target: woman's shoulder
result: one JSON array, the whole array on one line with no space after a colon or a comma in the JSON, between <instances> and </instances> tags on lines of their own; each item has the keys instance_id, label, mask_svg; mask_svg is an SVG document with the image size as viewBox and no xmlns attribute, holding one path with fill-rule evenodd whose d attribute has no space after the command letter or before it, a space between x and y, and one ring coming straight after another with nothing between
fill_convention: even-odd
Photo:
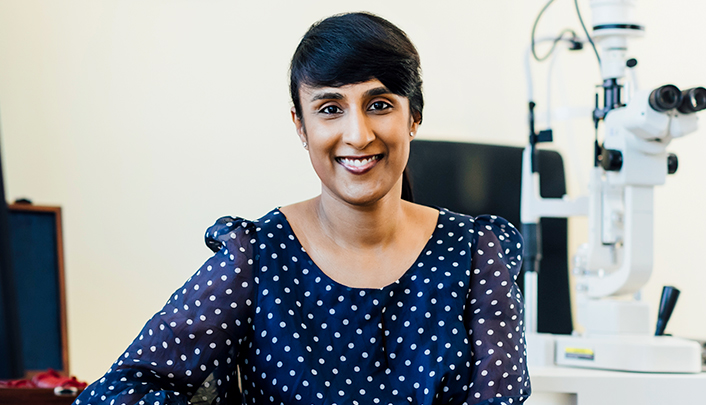
<instances>
[{"instance_id":1,"label":"woman's shoulder","mask_svg":"<svg viewBox=\"0 0 706 405\"><path fill-rule=\"evenodd\" d=\"M473 234L475 239L490 237L499 241L504 245L514 245L514 249L521 249L522 241L522 236L518 229L510 222L504 218L499 216L486 214L475 216L456 212L443 208L439 208L439 224L443 226L455 223L459 226L466 226L469 233Z\"/></svg>"},{"instance_id":2,"label":"woman's shoulder","mask_svg":"<svg viewBox=\"0 0 706 405\"><path fill-rule=\"evenodd\" d=\"M219 251L227 242L238 241L242 242L247 241L254 242L257 233L264 228L269 228L275 226L281 219L281 213L277 207L259 218L252 220L241 217L228 216L224 216L217 219L214 224L208 227L204 236L206 245L214 252Z\"/></svg>"},{"instance_id":3,"label":"woman's shoulder","mask_svg":"<svg viewBox=\"0 0 706 405\"><path fill-rule=\"evenodd\" d=\"M485 268L491 269L494 262L502 264L507 268L510 274L516 277L520 270L523 256L523 239L521 234L515 226L504 218L496 215L480 215L475 217L463 214L455 213L447 210L444 216L449 216L472 222L472 228L468 231L473 234L470 246L472 256L476 261L477 271L481 271Z\"/></svg>"}]
</instances>

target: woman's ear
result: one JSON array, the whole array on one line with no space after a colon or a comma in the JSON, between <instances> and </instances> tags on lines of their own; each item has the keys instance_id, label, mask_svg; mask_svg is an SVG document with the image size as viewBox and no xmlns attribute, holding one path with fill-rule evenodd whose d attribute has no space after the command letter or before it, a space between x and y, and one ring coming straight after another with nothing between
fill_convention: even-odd
<instances>
[{"instance_id":1,"label":"woman's ear","mask_svg":"<svg viewBox=\"0 0 706 405\"><path fill-rule=\"evenodd\" d=\"M306 133L305 131L304 124L301 118L297 115L296 110L293 106L290 111L291 111L292 120L295 126L297 133L300 138L301 142L306 145L307 139Z\"/></svg>"},{"instance_id":2,"label":"woman's ear","mask_svg":"<svg viewBox=\"0 0 706 405\"><path fill-rule=\"evenodd\" d=\"M421 121L421 115L418 113L412 113L411 116L410 134L413 138L416 135Z\"/></svg>"}]
</instances>

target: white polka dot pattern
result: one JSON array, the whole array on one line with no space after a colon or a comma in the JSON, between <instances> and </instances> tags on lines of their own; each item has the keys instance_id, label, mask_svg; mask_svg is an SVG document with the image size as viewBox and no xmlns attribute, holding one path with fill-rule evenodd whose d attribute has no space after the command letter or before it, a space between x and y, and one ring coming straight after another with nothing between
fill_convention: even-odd
<instances>
[{"instance_id":1,"label":"white polka dot pattern","mask_svg":"<svg viewBox=\"0 0 706 405\"><path fill-rule=\"evenodd\" d=\"M521 263L521 238L517 230L501 217L483 216L476 219L441 209L437 228L413 266L399 280L381 289L350 288L333 281L316 266L296 239L285 217L276 209L255 222L223 217L207 233L207 245L218 252L180 289L176 291L162 311L150 319L140 335L102 379L92 384L79 398L76 404L179 404L194 403L295 404L515 404L527 399L530 389L525 360L522 298L515 282Z\"/></svg>"}]
</instances>

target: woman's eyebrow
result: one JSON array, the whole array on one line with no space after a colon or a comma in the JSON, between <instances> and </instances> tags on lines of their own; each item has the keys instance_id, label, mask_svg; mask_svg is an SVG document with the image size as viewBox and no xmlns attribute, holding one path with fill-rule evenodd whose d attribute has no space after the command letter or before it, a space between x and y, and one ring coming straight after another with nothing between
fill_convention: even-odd
<instances>
[{"instance_id":1,"label":"woman's eyebrow","mask_svg":"<svg viewBox=\"0 0 706 405\"><path fill-rule=\"evenodd\" d=\"M372 97L373 97L386 94L391 94L392 92L387 88L383 86L382 86L367 90L364 94L365 98Z\"/></svg>"},{"instance_id":2,"label":"woman's eyebrow","mask_svg":"<svg viewBox=\"0 0 706 405\"><path fill-rule=\"evenodd\" d=\"M337 100L341 100L345 97L340 93L334 92L323 92L314 94L310 101L313 102L319 100L331 100L329 99Z\"/></svg>"},{"instance_id":3,"label":"woman's eyebrow","mask_svg":"<svg viewBox=\"0 0 706 405\"><path fill-rule=\"evenodd\" d=\"M313 102L319 100L341 100L345 98L341 93L335 92L321 92L313 95L310 101ZM392 93L389 89L384 86L380 86L368 90L364 93L364 97L367 98L373 97L386 94L390 94Z\"/></svg>"}]
</instances>

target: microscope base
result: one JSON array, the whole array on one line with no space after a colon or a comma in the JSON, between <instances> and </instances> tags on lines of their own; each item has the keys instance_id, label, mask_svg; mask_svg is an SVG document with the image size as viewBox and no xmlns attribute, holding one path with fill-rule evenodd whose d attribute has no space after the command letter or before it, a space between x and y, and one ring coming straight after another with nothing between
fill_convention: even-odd
<instances>
[{"instance_id":1,"label":"microscope base","mask_svg":"<svg viewBox=\"0 0 706 405\"><path fill-rule=\"evenodd\" d=\"M557 365L586 368L622 371L654 373L698 373L702 371L701 358L701 347L697 342L669 336L631 335L592 335L590 336L556 336L555 351L555 361Z\"/></svg>"},{"instance_id":2,"label":"microscope base","mask_svg":"<svg viewBox=\"0 0 706 405\"><path fill-rule=\"evenodd\" d=\"M525 335L525 340L527 348L527 363L529 368L538 367L551 367L555 365L555 343L557 335L542 333L535 333L527 332Z\"/></svg>"}]
</instances>

